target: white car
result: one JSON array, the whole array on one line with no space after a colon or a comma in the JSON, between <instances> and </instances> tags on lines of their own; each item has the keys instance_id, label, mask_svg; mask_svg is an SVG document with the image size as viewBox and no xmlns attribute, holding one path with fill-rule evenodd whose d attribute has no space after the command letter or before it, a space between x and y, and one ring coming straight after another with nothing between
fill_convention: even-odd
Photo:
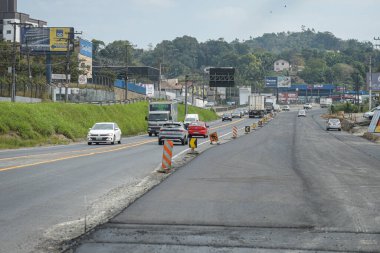
<instances>
[{"instance_id":1,"label":"white car","mask_svg":"<svg viewBox=\"0 0 380 253\"><path fill-rule=\"evenodd\" d=\"M306 117L306 111L304 110L299 110L298 113L298 117Z\"/></svg>"},{"instance_id":2,"label":"white car","mask_svg":"<svg viewBox=\"0 0 380 253\"><path fill-rule=\"evenodd\" d=\"M312 109L312 107L313 107L311 103L308 103L304 104L303 108L306 109Z\"/></svg>"},{"instance_id":3,"label":"white car","mask_svg":"<svg viewBox=\"0 0 380 253\"><path fill-rule=\"evenodd\" d=\"M121 144L122 133L119 127L116 123L112 122L99 122L101 123L96 123L93 127L89 129L89 132L87 136L88 145L90 145L93 143L99 144L100 143L109 143L113 145L116 141L119 144Z\"/></svg>"},{"instance_id":4,"label":"white car","mask_svg":"<svg viewBox=\"0 0 380 253\"><path fill-rule=\"evenodd\" d=\"M376 107L369 111L363 114L363 117L371 120L373 116L375 111L378 110L380 110L380 106L379 106L377 107Z\"/></svg>"},{"instance_id":5,"label":"white car","mask_svg":"<svg viewBox=\"0 0 380 253\"><path fill-rule=\"evenodd\" d=\"M284 105L282 108L283 111L290 111L290 106L288 105Z\"/></svg>"}]
</instances>

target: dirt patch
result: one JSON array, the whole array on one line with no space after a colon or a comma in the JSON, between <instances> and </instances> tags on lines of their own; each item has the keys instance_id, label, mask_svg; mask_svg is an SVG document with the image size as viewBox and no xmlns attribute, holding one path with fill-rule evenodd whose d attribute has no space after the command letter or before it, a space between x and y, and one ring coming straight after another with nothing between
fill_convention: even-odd
<instances>
[{"instance_id":1,"label":"dirt patch","mask_svg":"<svg viewBox=\"0 0 380 253\"><path fill-rule=\"evenodd\" d=\"M363 138L364 138L377 143L380 143L380 134L370 133L367 132L363 134Z\"/></svg>"}]
</instances>

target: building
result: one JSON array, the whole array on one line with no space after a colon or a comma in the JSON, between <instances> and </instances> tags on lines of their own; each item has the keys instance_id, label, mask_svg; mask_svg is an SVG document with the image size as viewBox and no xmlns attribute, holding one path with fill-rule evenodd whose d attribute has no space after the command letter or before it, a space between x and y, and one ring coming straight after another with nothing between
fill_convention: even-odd
<instances>
[{"instance_id":1,"label":"building","mask_svg":"<svg viewBox=\"0 0 380 253\"><path fill-rule=\"evenodd\" d=\"M6 41L13 42L14 36L14 28L12 23L23 23L30 24L35 27L43 27L47 25L47 22L31 18L28 14L22 13L17 12L17 0L0 0L0 38ZM20 43L20 26L16 26L16 41Z\"/></svg>"},{"instance_id":2,"label":"building","mask_svg":"<svg viewBox=\"0 0 380 253\"><path fill-rule=\"evenodd\" d=\"M274 64L274 71L278 72L282 72L284 70L290 70L290 63L288 61L282 60L277 60Z\"/></svg>"}]
</instances>

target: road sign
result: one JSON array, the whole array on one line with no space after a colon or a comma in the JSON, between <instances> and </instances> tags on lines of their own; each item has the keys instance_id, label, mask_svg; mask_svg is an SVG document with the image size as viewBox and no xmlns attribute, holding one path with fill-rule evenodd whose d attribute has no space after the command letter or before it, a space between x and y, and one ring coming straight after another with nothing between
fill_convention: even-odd
<instances>
[{"instance_id":1,"label":"road sign","mask_svg":"<svg viewBox=\"0 0 380 253\"><path fill-rule=\"evenodd\" d=\"M254 131L257 127L257 124L255 123L252 124L252 128Z\"/></svg>"},{"instance_id":2,"label":"road sign","mask_svg":"<svg viewBox=\"0 0 380 253\"><path fill-rule=\"evenodd\" d=\"M214 132L210 134L210 143L213 144L214 142L218 142L218 136L217 132Z\"/></svg>"},{"instance_id":3,"label":"road sign","mask_svg":"<svg viewBox=\"0 0 380 253\"><path fill-rule=\"evenodd\" d=\"M251 127L249 126L245 126L245 133L247 134L251 132Z\"/></svg>"},{"instance_id":4,"label":"road sign","mask_svg":"<svg viewBox=\"0 0 380 253\"><path fill-rule=\"evenodd\" d=\"M197 148L197 138L190 138L189 144L189 148L193 149Z\"/></svg>"}]
</instances>

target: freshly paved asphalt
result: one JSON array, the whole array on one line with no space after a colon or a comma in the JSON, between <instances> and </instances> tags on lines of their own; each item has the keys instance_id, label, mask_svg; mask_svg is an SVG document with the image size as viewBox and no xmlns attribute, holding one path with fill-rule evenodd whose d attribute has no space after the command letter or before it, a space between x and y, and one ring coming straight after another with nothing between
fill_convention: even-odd
<instances>
[{"instance_id":1,"label":"freshly paved asphalt","mask_svg":"<svg viewBox=\"0 0 380 253\"><path fill-rule=\"evenodd\" d=\"M121 145L95 145L89 146L85 143L59 146L31 148L16 150L0 150L0 253L6 253L15 252L19 253L35 251L35 247L45 240L45 233L54 227L60 229L59 225L80 220L87 214L89 207L101 206L117 193L118 188L122 186L136 185L154 170L161 161L162 147L157 145L157 137L143 136L124 138ZM211 129L218 131L220 135L228 133L235 124L241 128L254 120L245 118L240 121L236 119L232 123L219 121L210 123ZM176 144L173 154L177 154L187 148ZM200 138L200 142L206 141Z\"/></svg>"},{"instance_id":2,"label":"freshly paved asphalt","mask_svg":"<svg viewBox=\"0 0 380 253\"><path fill-rule=\"evenodd\" d=\"M313 110L304 118L297 118L296 112L285 112L280 114L278 118L257 132L208 150L173 174L165 181L146 194L109 222L82 239L74 252L80 253L115 252L374 252L380 252L380 146L358 137L354 137L344 132L325 132L324 122L319 116L322 110Z\"/></svg>"}]
</instances>

